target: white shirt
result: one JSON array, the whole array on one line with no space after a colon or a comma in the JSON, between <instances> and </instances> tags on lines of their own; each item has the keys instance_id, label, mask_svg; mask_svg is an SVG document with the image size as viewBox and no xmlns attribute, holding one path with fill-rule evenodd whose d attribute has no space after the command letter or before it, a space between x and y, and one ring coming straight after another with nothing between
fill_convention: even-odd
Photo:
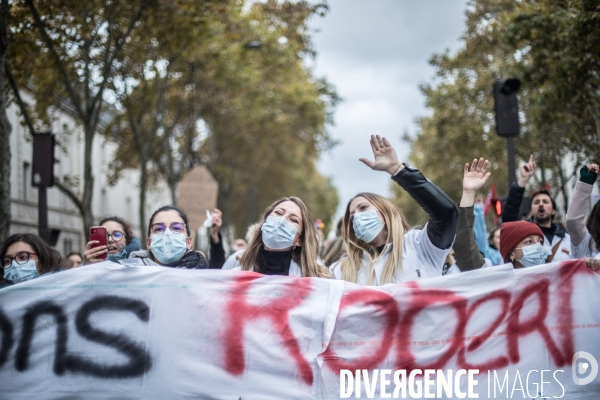
<instances>
[{"instance_id":1,"label":"white shirt","mask_svg":"<svg viewBox=\"0 0 600 400\"><path fill-rule=\"evenodd\" d=\"M427 233L427 224L423 229L419 230L415 229L408 231L404 236L403 244L402 267L401 271L396 271L391 282L393 283L416 280L418 279L442 276L444 262L451 248L451 245L446 249L438 249L430 240ZM388 243L381 256L377 258L374 262L375 279L372 285L377 286L381 285L384 267L393 245L392 243ZM368 262L367 256L363 254L363 265L358 272L357 277L357 283L360 285L367 285L368 279L367 271L365 267ZM340 266L341 260L330 267L331 275L336 279L342 279L342 272Z\"/></svg>"},{"instance_id":2,"label":"white shirt","mask_svg":"<svg viewBox=\"0 0 600 400\"><path fill-rule=\"evenodd\" d=\"M238 255L241 255L245 250L246 249L242 249L230 255L227 259L223 265L221 269L224 270L229 270L234 268L239 265Z\"/></svg>"},{"instance_id":3,"label":"white shirt","mask_svg":"<svg viewBox=\"0 0 600 400\"><path fill-rule=\"evenodd\" d=\"M569 234L565 232L565 235L558 247L552 262L564 261L574 258L571 251L571 240ZM552 253L552 247L562 239L558 236L554 235L551 244L544 235L544 244L543 246L549 257Z\"/></svg>"},{"instance_id":4,"label":"white shirt","mask_svg":"<svg viewBox=\"0 0 600 400\"><path fill-rule=\"evenodd\" d=\"M600 259L600 253L597 248L595 243L592 239L591 235L587 231L582 242L577 246L572 245L571 248L572 253L571 254L572 258L576 259L580 259L586 257ZM590 242L591 244L591 250L590 247Z\"/></svg>"}]
</instances>

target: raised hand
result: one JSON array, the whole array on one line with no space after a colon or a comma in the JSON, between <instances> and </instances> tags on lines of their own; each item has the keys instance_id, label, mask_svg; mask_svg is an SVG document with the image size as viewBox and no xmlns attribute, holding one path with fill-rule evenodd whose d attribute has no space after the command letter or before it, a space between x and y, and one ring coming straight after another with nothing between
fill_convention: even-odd
<instances>
[{"instance_id":1,"label":"raised hand","mask_svg":"<svg viewBox=\"0 0 600 400\"><path fill-rule=\"evenodd\" d=\"M474 205L476 191L480 189L487 181L491 173L486 171L489 166L489 161L482 158L478 159L474 159L470 167L468 163L466 163L464 168L462 197L460 203L460 207L470 207Z\"/></svg>"},{"instance_id":2,"label":"raised hand","mask_svg":"<svg viewBox=\"0 0 600 400\"><path fill-rule=\"evenodd\" d=\"M520 176L517 183L521 187L525 187L527 183L531 177L535 172L536 168L536 164L533 159L533 155L530 155L530 157L529 162L525 164L520 167Z\"/></svg>"},{"instance_id":3,"label":"raised hand","mask_svg":"<svg viewBox=\"0 0 600 400\"><path fill-rule=\"evenodd\" d=\"M482 158L478 159L474 159L469 169L469 163L465 164L464 170L463 183L463 190L476 191L483 187L492 173L486 171L489 166L489 161Z\"/></svg>"},{"instance_id":4,"label":"raised hand","mask_svg":"<svg viewBox=\"0 0 600 400\"><path fill-rule=\"evenodd\" d=\"M212 238L214 243L218 243L219 241L219 236L218 236L220 228L222 225L222 212L219 210L215 208L211 213L212 220L212 224L210 228L210 234Z\"/></svg>"},{"instance_id":5,"label":"raised hand","mask_svg":"<svg viewBox=\"0 0 600 400\"><path fill-rule=\"evenodd\" d=\"M592 164L587 164L586 166L589 172L593 172L597 174L599 173L600 167L599 168L598 164L590 163Z\"/></svg>"},{"instance_id":6,"label":"raised hand","mask_svg":"<svg viewBox=\"0 0 600 400\"><path fill-rule=\"evenodd\" d=\"M388 172L391 175L393 175L402 169L403 165L398 161L396 153L394 149L388 141L387 139L378 135L371 135L371 139L370 142L375 160L371 161L365 158L358 159L373 170Z\"/></svg>"}]
</instances>

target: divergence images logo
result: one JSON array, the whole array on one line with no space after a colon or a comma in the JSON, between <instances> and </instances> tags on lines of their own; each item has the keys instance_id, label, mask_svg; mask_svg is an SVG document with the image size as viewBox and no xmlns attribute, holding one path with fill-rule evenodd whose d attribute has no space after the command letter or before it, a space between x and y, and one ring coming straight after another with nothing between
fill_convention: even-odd
<instances>
[{"instance_id":1,"label":"divergence images logo","mask_svg":"<svg viewBox=\"0 0 600 400\"><path fill-rule=\"evenodd\" d=\"M592 382L596 377L598 373L598 363L594 356L589 353L583 351L579 351L574 354L572 361L572 375L574 383L578 385L586 385ZM584 375L588 371L590 371L588 376L584 378L579 378L578 375ZM581 360L577 360L581 358L585 359L586 361Z\"/></svg>"}]
</instances>

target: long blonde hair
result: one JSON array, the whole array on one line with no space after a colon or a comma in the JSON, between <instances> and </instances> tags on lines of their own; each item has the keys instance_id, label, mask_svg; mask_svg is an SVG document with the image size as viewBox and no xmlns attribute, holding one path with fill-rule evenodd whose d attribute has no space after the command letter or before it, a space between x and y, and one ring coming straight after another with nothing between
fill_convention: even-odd
<instances>
[{"instance_id":1,"label":"long blonde hair","mask_svg":"<svg viewBox=\"0 0 600 400\"><path fill-rule=\"evenodd\" d=\"M300 246L294 246L292 250L292 258L301 268L303 277L330 277L327 268L318 262L319 246L318 232L307 208L300 198L296 197L286 197L276 201L268 207L264 213L260 224L255 231L247 248L242 255L240 259L242 270L249 270L260 271L259 261L260 253L264 246L261 229L263 224L267 218L279 204L286 201L291 201L300 207L303 230L300 235Z\"/></svg>"},{"instance_id":2,"label":"long blonde hair","mask_svg":"<svg viewBox=\"0 0 600 400\"><path fill-rule=\"evenodd\" d=\"M403 242L405 233L410 227L402 214L388 199L373 193L359 193L348 202L342 224L342 235L347 255L340 263L343 280L356 283L360 267L365 268L368 276L367 284L371 286L375 277L374 262L385 253L385 250L378 254L374 245L363 242L356 237L350 212L350 205L354 199L362 196L375 206L382 216L387 230L386 244L392 242L392 250L385 264L381 284L390 283L397 271L401 271L402 267ZM363 253L367 259L367 264L363 265Z\"/></svg>"}]
</instances>

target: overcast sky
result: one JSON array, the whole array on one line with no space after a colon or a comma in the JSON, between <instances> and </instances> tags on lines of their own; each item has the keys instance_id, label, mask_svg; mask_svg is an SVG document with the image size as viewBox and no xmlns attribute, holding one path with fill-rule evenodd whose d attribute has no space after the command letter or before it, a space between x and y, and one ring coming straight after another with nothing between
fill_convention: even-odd
<instances>
[{"instance_id":1,"label":"overcast sky","mask_svg":"<svg viewBox=\"0 0 600 400\"><path fill-rule=\"evenodd\" d=\"M385 195L390 195L390 180L388 174L373 171L359 161L359 157L372 157L369 142L369 134L385 135L395 147L401 161L406 160L409 150L400 138L404 132L414 133L416 129L415 119L427 113L424 104L424 98L419 90L419 84L430 81L434 74L433 68L429 66L428 61L432 54L442 52L446 49L456 51L460 45L459 41L464 29L466 0L329 0L330 12L323 18L315 18L311 25L320 32L313 34L316 50L318 54L313 66L317 76L324 76L333 84L344 100L337 108L335 114L335 126L330 128L331 135L341 143L331 151L322 155L318 165L321 172L332 177L340 195L340 206L337 213L342 212L348 200L358 192L367 191Z\"/></svg>"}]
</instances>

